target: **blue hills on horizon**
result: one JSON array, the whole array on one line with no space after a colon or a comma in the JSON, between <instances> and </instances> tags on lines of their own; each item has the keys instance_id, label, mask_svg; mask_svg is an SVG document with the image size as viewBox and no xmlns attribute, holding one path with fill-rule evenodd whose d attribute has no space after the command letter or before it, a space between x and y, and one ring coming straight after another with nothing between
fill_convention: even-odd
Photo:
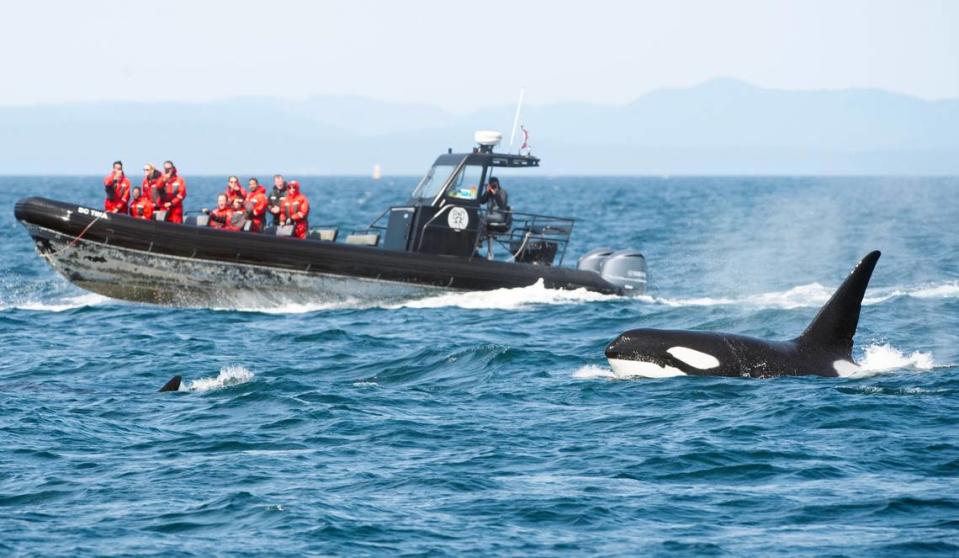
<instances>
[{"instance_id":1,"label":"blue hills on horizon","mask_svg":"<svg viewBox=\"0 0 959 558\"><path fill-rule=\"evenodd\" d=\"M767 89L723 77L693 87L655 90L623 105L602 105L579 102L524 107L522 121L530 131L534 155L542 157L544 174L695 175L726 174L895 174L904 175L959 174L959 99L930 101L874 89L799 91ZM367 174L378 163L387 175L420 174L447 146L459 151L470 150L475 129L499 129L508 137L514 106L492 107L457 115L429 105L382 101L356 96L319 96L300 101L250 97L211 102L112 102L0 107L0 174L100 174L118 157L135 169L144 162L172 158L186 174L252 173Z\"/></svg>"}]
</instances>

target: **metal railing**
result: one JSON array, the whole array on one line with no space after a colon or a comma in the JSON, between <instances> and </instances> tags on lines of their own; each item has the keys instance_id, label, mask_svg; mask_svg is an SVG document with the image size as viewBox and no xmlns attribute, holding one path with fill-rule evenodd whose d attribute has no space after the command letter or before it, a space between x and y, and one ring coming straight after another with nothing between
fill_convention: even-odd
<instances>
[{"instance_id":1,"label":"metal railing","mask_svg":"<svg viewBox=\"0 0 959 558\"><path fill-rule=\"evenodd\" d=\"M489 231L487 236L509 252L511 261L521 260L525 251L531 247L541 243L545 245L552 243L556 245L559 259L556 265L562 265L576 219L515 211L498 211L495 213L512 216L509 230L501 232ZM486 219L489 212L481 210L481 215Z\"/></svg>"}]
</instances>

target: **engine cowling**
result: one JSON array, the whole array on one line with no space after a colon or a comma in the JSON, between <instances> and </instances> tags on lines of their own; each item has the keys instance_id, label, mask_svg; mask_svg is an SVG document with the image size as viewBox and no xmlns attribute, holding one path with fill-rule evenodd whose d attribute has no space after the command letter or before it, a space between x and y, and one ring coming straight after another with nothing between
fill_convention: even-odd
<instances>
[{"instance_id":1,"label":"engine cowling","mask_svg":"<svg viewBox=\"0 0 959 558\"><path fill-rule=\"evenodd\" d=\"M613 253L603 260L602 267L600 273L605 280L624 289L625 293L631 295L645 294L647 282L647 267L645 257L637 250L622 250Z\"/></svg>"}]
</instances>

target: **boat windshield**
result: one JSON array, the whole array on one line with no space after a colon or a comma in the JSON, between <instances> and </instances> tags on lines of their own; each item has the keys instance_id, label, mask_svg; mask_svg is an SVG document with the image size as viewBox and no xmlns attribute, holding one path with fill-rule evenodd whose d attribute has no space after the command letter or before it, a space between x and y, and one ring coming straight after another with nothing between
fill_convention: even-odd
<instances>
[{"instance_id":1,"label":"boat windshield","mask_svg":"<svg viewBox=\"0 0 959 558\"><path fill-rule=\"evenodd\" d=\"M451 182L448 191L448 196L451 198L465 200L476 200L479 192L479 187L482 181L484 166L466 165L460 172Z\"/></svg>"},{"instance_id":2,"label":"boat windshield","mask_svg":"<svg viewBox=\"0 0 959 558\"><path fill-rule=\"evenodd\" d=\"M433 165L414 190L411 197L415 199L421 199L426 198L431 199L436 197L449 177L459 164L459 162L450 164L446 163Z\"/></svg>"}]
</instances>

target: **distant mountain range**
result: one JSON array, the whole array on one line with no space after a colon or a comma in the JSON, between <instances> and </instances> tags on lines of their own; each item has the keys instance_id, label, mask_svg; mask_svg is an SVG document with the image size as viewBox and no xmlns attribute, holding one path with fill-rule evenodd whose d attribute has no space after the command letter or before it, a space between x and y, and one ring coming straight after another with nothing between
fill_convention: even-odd
<instances>
[{"instance_id":1,"label":"distant mountain range","mask_svg":"<svg viewBox=\"0 0 959 558\"><path fill-rule=\"evenodd\" d=\"M655 90L623 106L571 103L524 107L522 121L530 131L533 153L543 158L544 174L959 174L959 99L932 101L871 89L796 91L765 89L732 79L715 79L691 88ZM0 174L62 174L105 173L113 159L121 158L134 170L146 161L175 160L185 174L255 173L366 174L378 163L386 174L419 174L445 149L470 150L475 129L499 129L508 138L514 106L498 106L459 116L429 105L386 102L361 97L319 96L301 102L251 97L204 103L139 103L117 102L0 107Z\"/></svg>"}]
</instances>

